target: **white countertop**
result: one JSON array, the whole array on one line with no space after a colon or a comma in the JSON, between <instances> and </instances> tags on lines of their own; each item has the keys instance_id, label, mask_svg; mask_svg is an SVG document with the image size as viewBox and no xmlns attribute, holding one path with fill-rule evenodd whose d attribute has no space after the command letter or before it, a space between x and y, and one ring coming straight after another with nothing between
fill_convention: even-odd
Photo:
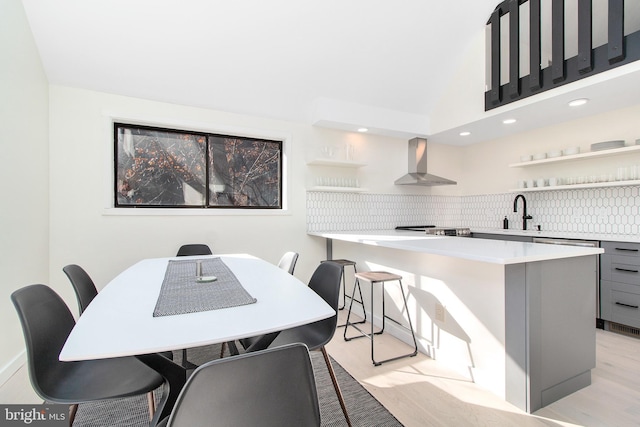
<instances>
[{"instance_id":1,"label":"white countertop","mask_svg":"<svg viewBox=\"0 0 640 427\"><path fill-rule=\"evenodd\" d=\"M311 235L331 239L423 253L434 254L504 265L599 254L605 251L600 248L537 244L532 243L462 237L432 236L420 232L387 230L373 230L371 231L332 232L307 232Z\"/></svg>"}]
</instances>

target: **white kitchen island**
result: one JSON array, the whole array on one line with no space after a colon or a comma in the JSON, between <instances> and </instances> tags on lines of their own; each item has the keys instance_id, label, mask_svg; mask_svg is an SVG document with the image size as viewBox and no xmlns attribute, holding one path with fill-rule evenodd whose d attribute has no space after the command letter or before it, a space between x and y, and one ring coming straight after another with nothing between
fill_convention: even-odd
<instances>
[{"instance_id":1,"label":"white kitchen island","mask_svg":"<svg viewBox=\"0 0 640 427\"><path fill-rule=\"evenodd\" d=\"M429 236L421 233L401 231L370 231L366 232L311 232L307 234L327 239L327 257L348 258L357 262L359 270L387 270L403 276L403 282L409 289L409 308L422 351L433 358L456 368L467 375L470 380L492 391L524 411L533 412L591 383L591 370L595 365L595 312L597 269L597 257L603 249L457 237ZM400 295L388 294L387 312L400 319ZM391 333L406 342L410 339L401 328L389 329ZM363 289L366 300L370 291Z\"/></svg>"}]
</instances>

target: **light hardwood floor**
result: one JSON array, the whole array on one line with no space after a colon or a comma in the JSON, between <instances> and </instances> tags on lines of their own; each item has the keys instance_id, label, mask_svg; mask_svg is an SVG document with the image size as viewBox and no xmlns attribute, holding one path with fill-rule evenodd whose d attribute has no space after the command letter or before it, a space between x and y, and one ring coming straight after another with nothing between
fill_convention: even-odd
<instances>
[{"instance_id":1,"label":"light hardwood floor","mask_svg":"<svg viewBox=\"0 0 640 427\"><path fill-rule=\"evenodd\" d=\"M327 348L332 357L358 380L407 427L420 426L598 426L615 427L640 426L640 340L597 329L597 366L592 372L592 385L558 401L530 415L507 403L493 394L477 386L464 377L422 354L374 367L370 360L370 347L368 339L361 339L345 342L340 328ZM29 385L26 369L22 369L0 388L0 403L36 403L40 401ZM409 347L385 333L376 339L377 348L382 356Z\"/></svg>"},{"instance_id":2,"label":"light hardwood floor","mask_svg":"<svg viewBox=\"0 0 640 427\"><path fill-rule=\"evenodd\" d=\"M339 363L407 427L418 426L605 426L609 427L640 426L640 340L597 329L597 366L592 372L592 385L560 400L532 414L527 414L488 391L477 386L464 377L422 354L374 367L370 358L370 342L366 338L345 342L340 328L327 348L330 355ZM402 351L410 347L386 334L376 336L376 354Z\"/></svg>"}]
</instances>

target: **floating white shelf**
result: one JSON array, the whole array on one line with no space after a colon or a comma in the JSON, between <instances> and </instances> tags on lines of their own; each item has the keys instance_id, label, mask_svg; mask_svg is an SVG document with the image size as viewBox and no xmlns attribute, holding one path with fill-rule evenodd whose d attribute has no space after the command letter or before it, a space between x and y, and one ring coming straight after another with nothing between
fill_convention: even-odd
<instances>
[{"instance_id":1,"label":"floating white shelf","mask_svg":"<svg viewBox=\"0 0 640 427\"><path fill-rule=\"evenodd\" d=\"M583 184L563 185L555 186L539 187L529 188L511 189L510 192L525 192L548 191L570 189L602 188L609 187L629 186L640 185L640 180L628 180L626 181L615 181L607 182L591 183Z\"/></svg>"},{"instance_id":2,"label":"floating white shelf","mask_svg":"<svg viewBox=\"0 0 640 427\"><path fill-rule=\"evenodd\" d=\"M369 190L365 188L359 187L353 187L321 186L314 186L307 191L335 192L344 192L355 193L368 192Z\"/></svg>"},{"instance_id":3,"label":"floating white shelf","mask_svg":"<svg viewBox=\"0 0 640 427\"><path fill-rule=\"evenodd\" d=\"M355 168L359 168L367 165L364 163L347 160L340 160L323 158L319 158L307 162L307 165L318 166L329 166L336 167Z\"/></svg>"},{"instance_id":4,"label":"floating white shelf","mask_svg":"<svg viewBox=\"0 0 640 427\"><path fill-rule=\"evenodd\" d=\"M509 167L527 167L550 163L561 162L593 158L613 156L631 153L636 151L640 151L640 145L635 145L614 149L604 150L591 152L587 152L573 155L569 155L530 161L510 164Z\"/></svg>"}]
</instances>

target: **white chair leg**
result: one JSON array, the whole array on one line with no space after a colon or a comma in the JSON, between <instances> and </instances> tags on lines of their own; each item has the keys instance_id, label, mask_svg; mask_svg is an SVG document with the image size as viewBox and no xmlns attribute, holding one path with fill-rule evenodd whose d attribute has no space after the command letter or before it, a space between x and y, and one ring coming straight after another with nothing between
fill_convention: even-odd
<instances>
[{"instance_id":1,"label":"white chair leg","mask_svg":"<svg viewBox=\"0 0 640 427\"><path fill-rule=\"evenodd\" d=\"M72 404L74 405L70 405L69 412L69 425L72 426L78 409L78 404Z\"/></svg>"},{"instance_id":2,"label":"white chair leg","mask_svg":"<svg viewBox=\"0 0 640 427\"><path fill-rule=\"evenodd\" d=\"M156 404L154 395L153 391L147 393L148 405L150 420L152 420L156 410Z\"/></svg>"}]
</instances>

